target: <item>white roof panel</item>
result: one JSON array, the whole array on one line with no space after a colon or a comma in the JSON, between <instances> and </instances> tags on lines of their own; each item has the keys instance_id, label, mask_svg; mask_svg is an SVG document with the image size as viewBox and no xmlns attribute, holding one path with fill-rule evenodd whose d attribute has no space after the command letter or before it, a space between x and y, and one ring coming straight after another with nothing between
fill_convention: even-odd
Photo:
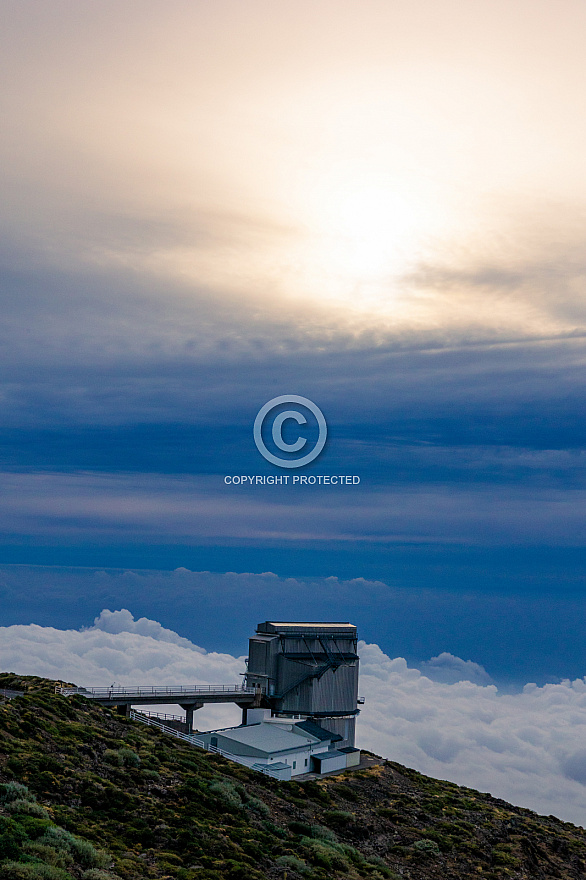
<instances>
[{"instance_id":1,"label":"white roof panel","mask_svg":"<svg viewBox=\"0 0 586 880\"><path fill-rule=\"evenodd\" d=\"M293 749L297 749L319 742L317 738L310 735L301 736L282 729L273 724L261 722L262 723L216 731L222 736L235 742L251 746L267 753L273 753Z\"/></svg>"}]
</instances>

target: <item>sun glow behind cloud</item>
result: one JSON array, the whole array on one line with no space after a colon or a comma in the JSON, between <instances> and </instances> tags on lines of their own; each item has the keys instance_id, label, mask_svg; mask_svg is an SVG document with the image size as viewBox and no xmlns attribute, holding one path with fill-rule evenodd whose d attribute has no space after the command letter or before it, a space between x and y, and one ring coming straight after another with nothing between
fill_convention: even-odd
<instances>
[{"instance_id":1,"label":"sun glow behind cloud","mask_svg":"<svg viewBox=\"0 0 586 880\"><path fill-rule=\"evenodd\" d=\"M583 314L562 314L557 307L567 278L545 279L543 251L560 229L570 229L584 206L583 163L584 116L578 103L586 88L579 35L583 16L581 3L563 0L564 17L545 3L399 3L272 4L254 0L245 6L225 0L213 4L177 2L166 9L146 1L141 15L111 2L74 12L66 1L29 15L11 7L10 43L5 50L7 84L2 104L9 120L1 160L13 174L1 193L12 254L91 272L97 265L144 276L193 304L195 316L203 290L222 314L234 303L263 319L281 319L302 330L421 331L473 338L568 333L585 324ZM568 267L567 235L553 257ZM69 32L64 35L61 17L67 9ZM569 295L576 302L575 277Z\"/></svg>"}]
</instances>

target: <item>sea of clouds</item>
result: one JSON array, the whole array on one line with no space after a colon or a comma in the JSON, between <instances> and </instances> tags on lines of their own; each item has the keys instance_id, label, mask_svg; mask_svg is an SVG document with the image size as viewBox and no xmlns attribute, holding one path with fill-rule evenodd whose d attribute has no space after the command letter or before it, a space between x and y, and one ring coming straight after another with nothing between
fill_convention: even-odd
<instances>
[{"instance_id":1,"label":"sea of clouds","mask_svg":"<svg viewBox=\"0 0 586 880\"><path fill-rule=\"evenodd\" d=\"M359 643L361 662L360 694L366 698L358 723L358 745L430 775L491 793L510 802L586 826L586 679L537 686L528 683L521 693L501 694L481 665L444 653L413 669L401 658L389 658L376 644ZM0 627L0 669L40 676L92 686L143 684L240 683L245 658L206 651L152 619L135 619L129 610L103 611L88 629L64 630L32 624ZM206 707L195 715L199 730L239 723L239 711L232 705ZM176 706L166 710L180 713Z\"/></svg>"}]
</instances>

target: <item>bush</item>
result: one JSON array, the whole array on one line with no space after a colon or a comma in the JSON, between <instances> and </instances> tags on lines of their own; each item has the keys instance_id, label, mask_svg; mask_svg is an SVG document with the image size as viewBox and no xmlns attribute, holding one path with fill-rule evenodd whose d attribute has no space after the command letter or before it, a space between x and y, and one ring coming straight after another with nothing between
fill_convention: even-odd
<instances>
[{"instance_id":1,"label":"bush","mask_svg":"<svg viewBox=\"0 0 586 880\"><path fill-rule=\"evenodd\" d=\"M75 840L74 835L62 828L57 826L50 826L45 832L37 841L39 844L49 846L55 849L71 852Z\"/></svg>"},{"instance_id":2,"label":"bush","mask_svg":"<svg viewBox=\"0 0 586 880\"><path fill-rule=\"evenodd\" d=\"M222 780L210 784L208 792L231 808L240 808L242 804L241 798L233 784L227 781Z\"/></svg>"},{"instance_id":3,"label":"bush","mask_svg":"<svg viewBox=\"0 0 586 880\"><path fill-rule=\"evenodd\" d=\"M328 823L337 828L342 828L353 821L354 817L352 813L340 810L325 811L324 817Z\"/></svg>"},{"instance_id":4,"label":"bush","mask_svg":"<svg viewBox=\"0 0 586 880\"><path fill-rule=\"evenodd\" d=\"M42 806L31 800L19 799L15 799L6 804L6 808L9 812L14 813L27 815L43 819L49 818L49 814Z\"/></svg>"},{"instance_id":5,"label":"bush","mask_svg":"<svg viewBox=\"0 0 586 880\"><path fill-rule=\"evenodd\" d=\"M106 749L103 756L105 761L113 765L118 766L122 766L123 760L120 754L120 750Z\"/></svg>"},{"instance_id":6,"label":"bush","mask_svg":"<svg viewBox=\"0 0 586 880\"><path fill-rule=\"evenodd\" d=\"M32 802L36 801L35 795L31 792L29 790L27 786L17 782L11 782L0 785L0 802L5 804L17 800L27 800Z\"/></svg>"},{"instance_id":7,"label":"bush","mask_svg":"<svg viewBox=\"0 0 586 880\"><path fill-rule=\"evenodd\" d=\"M64 829L57 826L51 826L37 842L42 845L49 846L57 850L66 851L84 868L107 868L112 861L108 853L97 849L87 840L76 837Z\"/></svg>"},{"instance_id":8,"label":"bush","mask_svg":"<svg viewBox=\"0 0 586 880\"><path fill-rule=\"evenodd\" d=\"M261 816L266 817L270 815L270 810L268 806L260 799L256 797L252 796L247 799L245 806L249 810L251 810Z\"/></svg>"},{"instance_id":9,"label":"bush","mask_svg":"<svg viewBox=\"0 0 586 880\"><path fill-rule=\"evenodd\" d=\"M39 818L32 816L20 814L17 819L19 826L21 826L31 840L36 840L49 830L54 825L48 818Z\"/></svg>"},{"instance_id":10,"label":"bush","mask_svg":"<svg viewBox=\"0 0 586 880\"><path fill-rule=\"evenodd\" d=\"M91 868L91 869L84 871L82 875L82 880L119 880L119 876L109 871L95 868Z\"/></svg>"},{"instance_id":11,"label":"bush","mask_svg":"<svg viewBox=\"0 0 586 880\"><path fill-rule=\"evenodd\" d=\"M39 859L46 864L61 868L67 869L73 866L73 858L69 852L62 850L58 850L48 845L36 841L34 842L25 843L24 848L25 852Z\"/></svg>"},{"instance_id":12,"label":"bush","mask_svg":"<svg viewBox=\"0 0 586 880\"><path fill-rule=\"evenodd\" d=\"M131 749L127 747L123 747L118 750L118 754L122 765L128 767L138 767L141 763L139 755Z\"/></svg>"},{"instance_id":13,"label":"bush","mask_svg":"<svg viewBox=\"0 0 586 880\"><path fill-rule=\"evenodd\" d=\"M344 848L339 844L328 841L305 837L301 839L301 844L307 852L310 860L316 865L327 869L344 870L348 870L348 863L345 857Z\"/></svg>"},{"instance_id":14,"label":"bush","mask_svg":"<svg viewBox=\"0 0 586 880\"><path fill-rule=\"evenodd\" d=\"M350 786L339 783L336 783L336 793L343 798L352 802L358 803L360 799L358 793L353 789Z\"/></svg>"},{"instance_id":15,"label":"bush","mask_svg":"<svg viewBox=\"0 0 586 880\"><path fill-rule=\"evenodd\" d=\"M305 836L312 837L312 826L306 823L295 821L291 821L288 826L292 833L301 836Z\"/></svg>"},{"instance_id":16,"label":"bush","mask_svg":"<svg viewBox=\"0 0 586 880\"><path fill-rule=\"evenodd\" d=\"M6 862L2 864L2 880L73 880L72 875L63 869L44 864L34 863L10 862Z\"/></svg>"},{"instance_id":17,"label":"bush","mask_svg":"<svg viewBox=\"0 0 586 880\"><path fill-rule=\"evenodd\" d=\"M107 852L96 849L89 841L75 837L72 847L73 855L83 868L106 868L110 865L112 860Z\"/></svg>"},{"instance_id":18,"label":"bush","mask_svg":"<svg viewBox=\"0 0 586 880\"><path fill-rule=\"evenodd\" d=\"M332 843L337 843L337 838L334 832L327 828L319 825L312 825L311 828L311 837L320 840Z\"/></svg>"},{"instance_id":19,"label":"bush","mask_svg":"<svg viewBox=\"0 0 586 880\"><path fill-rule=\"evenodd\" d=\"M276 864L284 868L293 870L299 873L303 873L307 871L308 867L305 861L292 855L285 855L277 858L276 860Z\"/></svg>"},{"instance_id":20,"label":"bush","mask_svg":"<svg viewBox=\"0 0 586 880\"><path fill-rule=\"evenodd\" d=\"M413 843L413 848L417 851L424 854L434 856L440 855L440 850L436 841L424 838Z\"/></svg>"},{"instance_id":21,"label":"bush","mask_svg":"<svg viewBox=\"0 0 586 880\"><path fill-rule=\"evenodd\" d=\"M18 859L22 845L28 838L26 832L19 823L11 819L0 817L0 861L7 859Z\"/></svg>"},{"instance_id":22,"label":"bush","mask_svg":"<svg viewBox=\"0 0 586 880\"><path fill-rule=\"evenodd\" d=\"M392 871L381 857L375 855L371 855L368 859L369 862L377 867L378 871L386 878L389 880L401 880L398 874Z\"/></svg>"}]
</instances>

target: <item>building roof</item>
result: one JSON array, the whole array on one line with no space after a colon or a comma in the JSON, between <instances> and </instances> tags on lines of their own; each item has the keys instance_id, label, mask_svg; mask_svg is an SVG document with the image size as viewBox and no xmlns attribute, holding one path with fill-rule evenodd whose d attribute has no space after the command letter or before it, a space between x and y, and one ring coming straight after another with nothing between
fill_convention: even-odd
<instances>
[{"instance_id":1,"label":"building roof","mask_svg":"<svg viewBox=\"0 0 586 880\"><path fill-rule=\"evenodd\" d=\"M356 631L356 626L346 622L276 622L266 621L263 623L259 623L257 627L257 633L286 633L305 632L314 633L319 632L331 634L337 632L347 635L355 635Z\"/></svg>"},{"instance_id":2,"label":"building roof","mask_svg":"<svg viewBox=\"0 0 586 880\"><path fill-rule=\"evenodd\" d=\"M321 741L329 741L334 742L341 741L344 737L326 730L316 723L310 720L304 720L306 721L296 723L295 727L315 737Z\"/></svg>"},{"instance_id":3,"label":"building roof","mask_svg":"<svg viewBox=\"0 0 586 880\"><path fill-rule=\"evenodd\" d=\"M268 769L273 771L291 769L291 765L283 762L263 763L258 762L253 765L253 769L259 768L263 770Z\"/></svg>"},{"instance_id":4,"label":"building roof","mask_svg":"<svg viewBox=\"0 0 586 880\"><path fill-rule=\"evenodd\" d=\"M260 722L261 723L215 731L214 732L236 743L241 743L268 754L301 748L305 745L311 745L320 740L316 737L308 733L302 736L283 729L273 724Z\"/></svg>"},{"instance_id":5,"label":"building roof","mask_svg":"<svg viewBox=\"0 0 586 880\"><path fill-rule=\"evenodd\" d=\"M330 750L323 752L318 753L313 756L314 758L322 760L328 760L332 758L346 757L342 750L330 749Z\"/></svg>"}]
</instances>

